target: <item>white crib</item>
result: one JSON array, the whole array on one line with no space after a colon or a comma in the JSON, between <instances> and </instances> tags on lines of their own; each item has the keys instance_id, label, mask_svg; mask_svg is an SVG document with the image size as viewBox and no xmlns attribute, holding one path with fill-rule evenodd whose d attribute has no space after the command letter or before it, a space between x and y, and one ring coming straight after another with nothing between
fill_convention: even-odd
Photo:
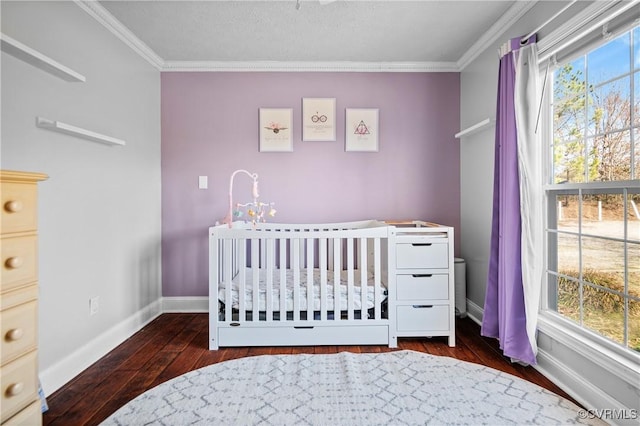
<instances>
[{"instance_id":1,"label":"white crib","mask_svg":"<svg viewBox=\"0 0 640 426\"><path fill-rule=\"evenodd\" d=\"M226 224L210 228L209 264L210 268L209 291L209 347L213 350L226 346L286 346L387 344L391 347L397 347L397 337L392 326L394 313L388 307L387 296L395 282L394 227L378 221L325 224L278 224L262 223L254 225L236 221L230 229Z\"/></svg>"}]
</instances>

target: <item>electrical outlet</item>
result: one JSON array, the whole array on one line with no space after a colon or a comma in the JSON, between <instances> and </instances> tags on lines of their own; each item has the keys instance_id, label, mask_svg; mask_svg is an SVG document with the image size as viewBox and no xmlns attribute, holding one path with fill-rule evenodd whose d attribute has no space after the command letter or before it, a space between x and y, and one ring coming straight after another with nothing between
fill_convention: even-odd
<instances>
[{"instance_id":1,"label":"electrical outlet","mask_svg":"<svg viewBox=\"0 0 640 426\"><path fill-rule=\"evenodd\" d=\"M90 316L91 315L93 315L97 313L99 309L99 297L97 296L89 299Z\"/></svg>"}]
</instances>

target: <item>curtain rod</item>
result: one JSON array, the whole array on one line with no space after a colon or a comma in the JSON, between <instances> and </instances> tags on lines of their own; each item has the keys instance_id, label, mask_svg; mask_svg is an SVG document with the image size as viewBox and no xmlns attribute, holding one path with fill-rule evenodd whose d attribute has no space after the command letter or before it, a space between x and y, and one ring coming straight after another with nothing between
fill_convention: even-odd
<instances>
[{"instance_id":1,"label":"curtain rod","mask_svg":"<svg viewBox=\"0 0 640 426\"><path fill-rule=\"evenodd\" d=\"M535 34L555 19L575 3L578 1L576 0L572 0L560 10L544 22L531 32L525 36L520 40L521 44L526 43L529 39L529 38Z\"/></svg>"}]
</instances>

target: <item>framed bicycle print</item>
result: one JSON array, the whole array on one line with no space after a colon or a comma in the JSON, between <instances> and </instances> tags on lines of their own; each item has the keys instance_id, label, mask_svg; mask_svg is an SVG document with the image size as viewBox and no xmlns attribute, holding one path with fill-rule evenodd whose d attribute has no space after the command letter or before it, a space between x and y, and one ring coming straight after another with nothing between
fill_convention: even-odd
<instances>
[{"instance_id":1,"label":"framed bicycle print","mask_svg":"<svg viewBox=\"0 0 640 426\"><path fill-rule=\"evenodd\" d=\"M302 141L336 141L336 98L303 98L302 105L303 122L302 135Z\"/></svg>"},{"instance_id":2,"label":"framed bicycle print","mask_svg":"<svg viewBox=\"0 0 640 426\"><path fill-rule=\"evenodd\" d=\"M356 152L378 152L379 126L379 110L374 108L354 109L347 108L345 115L345 151Z\"/></svg>"},{"instance_id":3,"label":"framed bicycle print","mask_svg":"<svg viewBox=\"0 0 640 426\"><path fill-rule=\"evenodd\" d=\"M289 152L293 151L292 124L292 108L259 108L259 131L260 137L259 152Z\"/></svg>"}]
</instances>

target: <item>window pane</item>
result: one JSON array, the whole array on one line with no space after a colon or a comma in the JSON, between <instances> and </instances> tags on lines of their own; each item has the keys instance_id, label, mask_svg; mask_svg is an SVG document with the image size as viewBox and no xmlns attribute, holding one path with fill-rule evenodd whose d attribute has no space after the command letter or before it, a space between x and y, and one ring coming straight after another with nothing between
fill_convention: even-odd
<instances>
[{"instance_id":1,"label":"window pane","mask_svg":"<svg viewBox=\"0 0 640 426\"><path fill-rule=\"evenodd\" d=\"M579 277L579 255L578 236L568 234L558 233L558 247L557 258L558 272L561 274L577 278Z\"/></svg>"},{"instance_id":2,"label":"window pane","mask_svg":"<svg viewBox=\"0 0 640 426\"><path fill-rule=\"evenodd\" d=\"M589 84L597 84L630 72L630 54L629 50L630 42L630 33L629 31L588 54L587 56L588 76Z\"/></svg>"},{"instance_id":3,"label":"window pane","mask_svg":"<svg viewBox=\"0 0 640 426\"><path fill-rule=\"evenodd\" d=\"M586 234L612 238L624 239L624 231L624 199L622 194L601 194L596 193L583 195L582 204L582 232Z\"/></svg>"},{"instance_id":4,"label":"window pane","mask_svg":"<svg viewBox=\"0 0 640 426\"><path fill-rule=\"evenodd\" d=\"M585 148L583 140L576 140L576 141L554 145L554 183L571 182L584 182L585 178Z\"/></svg>"},{"instance_id":5,"label":"window pane","mask_svg":"<svg viewBox=\"0 0 640 426\"><path fill-rule=\"evenodd\" d=\"M634 75L634 105L635 105L633 113L634 115L634 125L640 125L640 72L636 72ZM638 44L640 44L640 40L638 40Z\"/></svg>"},{"instance_id":6,"label":"window pane","mask_svg":"<svg viewBox=\"0 0 640 426\"><path fill-rule=\"evenodd\" d=\"M613 290L624 292L624 243L589 237L582 237L582 258L583 280Z\"/></svg>"},{"instance_id":7,"label":"window pane","mask_svg":"<svg viewBox=\"0 0 640 426\"><path fill-rule=\"evenodd\" d=\"M635 147L634 156L634 175L633 179L640 179L640 129L634 129L634 143Z\"/></svg>"},{"instance_id":8,"label":"window pane","mask_svg":"<svg viewBox=\"0 0 640 426\"><path fill-rule=\"evenodd\" d=\"M595 88L589 98L589 133L593 135L612 132L630 127L630 78L628 76Z\"/></svg>"},{"instance_id":9,"label":"window pane","mask_svg":"<svg viewBox=\"0 0 640 426\"><path fill-rule=\"evenodd\" d=\"M633 242L640 243L640 217L637 216L640 214L640 194L638 192L628 195L627 204L627 223L628 233L627 237L628 241ZM637 252L639 256L635 256L637 269L640 273L640 252ZM629 192L634 192L630 190Z\"/></svg>"},{"instance_id":10,"label":"window pane","mask_svg":"<svg viewBox=\"0 0 640 426\"><path fill-rule=\"evenodd\" d=\"M573 320L578 323L580 323L580 295L578 282L568 278L562 277L558 277L557 312L562 315Z\"/></svg>"},{"instance_id":11,"label":"window pane","mask_svg":"<svg viewBox=\"0 0 640 426\"><path fill-rule=\"evenodd\" d=\"M640 244L628 243L628 279L629 309L629 316L628 320L629 328L629 347L640 352ZM630 232L636 232L636 236L640 241L640 225L633 230L630 229ZM640 220L635 220L637 224Z\"/></svg>"},{"instance_id":12,"label":"window pane","mask_svg":"<svg viewBox=\"0 0 640 426\"><path fill-rule=\"evenodd\" d=\"M634 68L636 69L640 69L640 27L636 27L633 33L634 47Z\"/></svg>"},{"instance_id":13,"label":"window pane","mask_svg":"<svg viewBox=\"0 0 640 426\"><path fill-rule=\"evenodd\" d=\"M583 94L585 86L585 70L584 66L585 58L583 56L570 63L563 66L554 72L554 99L558 100L559 99L572 98L579 94Z\"/></svg>"},{"instance_id":14,"label":"window pane","mask_svg":"<svg viewBox=\"0 0 640 426\"><path fill-rule=\"evenodd\" d=\"M585 94L557 101L554 104L554 140L565 143L570 140L574 140L583 137L585 125Z\"/></svg>"},{"instance_id":15,"label":"window pane","mask_svg":"<svg viewBox=\"0 0 640 426\"><path fill-rule=\"evenodd\" d=\"M583 324L587 327L619 343L624 343L624 298L618 295L585 284L583 287Z\"/></svg>"},{"instance_id":16,"label":"window pane","mask_svg":"<svg viewBox=\"0 0 640 426\"><path fill-rule=\"evenodd\" d=\"M578 227L579 213L579 199L578 195L558 195L557 198L558 203L557 206L557 216L558 220L557 229L562 231L578 233L579 229Z\"/></svg>"},{"instance_id":17,"label":"window pane","mask_svg":"<svg viewBox=\"0 0 640 426\"><path fill-rule=\"evenodd\" d=\"M597 136L593 139L590 139L589 148L589 181L611 181L628 180L631 178L630 159L631 147L630 132L625 131L623 132L615 132Z\"/></svg>"}]
</instances>

